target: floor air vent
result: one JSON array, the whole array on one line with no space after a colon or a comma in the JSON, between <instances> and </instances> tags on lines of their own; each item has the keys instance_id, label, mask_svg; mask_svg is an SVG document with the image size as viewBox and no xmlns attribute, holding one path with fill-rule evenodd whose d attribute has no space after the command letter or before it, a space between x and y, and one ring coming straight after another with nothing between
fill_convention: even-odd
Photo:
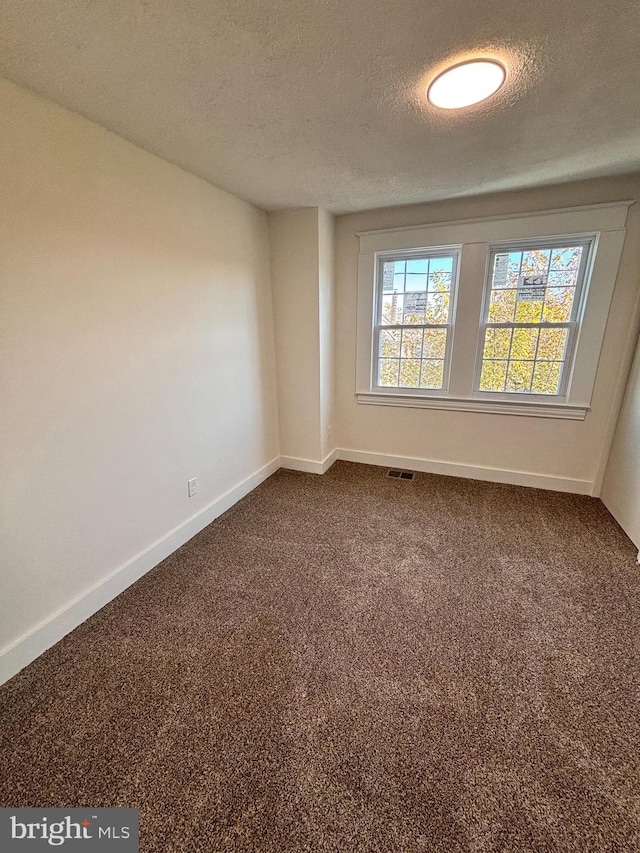
<instances>
[{"instance_id":1,"label":"floor air vent","mask_svg":"<svg viewBox=\"0 0 640 853\"><path fill-rule=\"evenodd\" d=\"M415 475L414 476L414 472L397 470L398 469L389 469L387 473L387 477L406 480L413 480Z\"/></svg>"}]
</instances>

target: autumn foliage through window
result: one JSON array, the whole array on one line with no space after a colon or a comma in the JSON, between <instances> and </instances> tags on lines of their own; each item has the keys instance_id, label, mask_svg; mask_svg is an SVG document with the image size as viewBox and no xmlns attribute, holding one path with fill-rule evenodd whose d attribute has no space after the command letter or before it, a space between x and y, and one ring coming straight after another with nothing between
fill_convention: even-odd
<instances>
[{"instance_id":1,"label":"autumn foliage through window","mask_svg":"<svg viewBox=\"0 0 640 853\"><path fill-rule=\"evenodd\" d=\"M481 367L477 391L486 392L556 395L561 394L567 364L576 330L580 291L589 244L541 246L523 249L501 249L492 251L483 318Z\"/></svg>"}]
</instances>

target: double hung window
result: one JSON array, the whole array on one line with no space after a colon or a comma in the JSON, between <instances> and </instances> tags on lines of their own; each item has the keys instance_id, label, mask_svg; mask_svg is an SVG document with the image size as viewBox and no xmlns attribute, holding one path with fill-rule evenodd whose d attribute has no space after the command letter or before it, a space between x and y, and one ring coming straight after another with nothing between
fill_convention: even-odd
<instances>
[{"instance_id":1,"label":"double hung window","mask_svg":"<svg viewBox=\"0 0 640 853\"><path fill-rule=\"evenodd\" d=\"M360 403L583 419L588 411L602 342L622 249L628 203L616 203L510 217L470 220L359 234L356 396Z\"/></svg>"},{"instance_id":2,"label":"double hung window","mask_svg":"<svg viewBox=\"0 0 640 853\"><path fill-rule=\"evenodd\" d=\"M377 354L374 363L373 385L381 388L442 390L447 383L459 250L443 250L432 253L424 252L378 257L378 283L376 299L375 348Z\"/></svg>"},{"instance_id":3,"label":"double hung window","mask_svg":"<svg viewBox=\"0 0 640 853\"><path fill-rule=\"evenodd\" d=\"M515 245L491 249L488 275L485 287L476 391L559 396L566 390L578 333L585 273L593 241L563 239L525 245Z\"/></svg>"}]
</instances>

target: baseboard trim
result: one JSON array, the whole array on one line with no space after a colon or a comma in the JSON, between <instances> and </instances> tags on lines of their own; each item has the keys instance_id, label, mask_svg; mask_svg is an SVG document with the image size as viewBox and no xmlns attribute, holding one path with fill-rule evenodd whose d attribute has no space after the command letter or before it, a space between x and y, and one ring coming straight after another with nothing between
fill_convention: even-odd
<instances>
[{"instance_id":1,"label":"baseboard trim","mask_svg":"<svg viewBox=\"0 0 640 853\"><path fill-rule=\"evenodd\" d=\"M515 485L586 495L592 495L594 485L592 481L546 475L514 470L470 465L419 458L406 457L348 449L339 449L337 458L341 460L388 467L395 467L430 473Z\"/></svg>"},{"instance_id":2,"label":"baseboard trim","mask_svg":"<svg viewBox=\"0 0 640 853\"><path fill-rule=\"evenodd\" d=\"M0 685L12 677L108 603L212 522L280 468L280 458L276 457L256 472L222 495L199 512L185 521L111 574L52 615L0 652Z\"/></svg>"},{"instance_id":3,"label":"baseboard trim","mask_svg":"<svg viewBox=\"0 0 640 853\"><path fill-rule=\"evenodd\" d=\"M280 466L286 469L307 473L324 474L329 468L338 458L338 450L334 450L321 461L316 461L304 458L284 456L280 456Z\"/></svg>"},{"instance_id":4,"label":"baseboard trim","mask_svg":"<svg viewBox=\"0 0 640 853\"><path fill-rule=\"evenodd\" d=\"M0 685L8 680L108 603L207 526L281 467L307 473L324 474L337 459L346 461L386 467L396 467L423 472L588 495L593 494L594 485L591 481L536 474L535 473L470 465L341 448L334 450L321 461L285 456L275 458L170 532L87 591L83 593L0 652Z\"/></svg>"}]
</instances>

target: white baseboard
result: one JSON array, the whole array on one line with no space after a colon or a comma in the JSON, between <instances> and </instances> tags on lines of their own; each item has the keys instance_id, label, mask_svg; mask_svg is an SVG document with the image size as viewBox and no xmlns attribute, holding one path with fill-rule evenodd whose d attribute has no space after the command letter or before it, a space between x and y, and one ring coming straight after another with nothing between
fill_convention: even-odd
<instances>
[{"instance_id":1,"label":"white baseboard","mask_svg":"<svg viewBox=\"0 0 640 853\"><path fill-rule=\"evenodd\" d=\"M324 474L336 459L386 467L396 467L424 472L589 495L593 492L593 483L589 481L503 469L470 465L347 449L336 449L321 461L290 457L277 457L170 532L96 585L76 598L0 652L0 685L8 680L162 561L251 491L281 467L307 473Z\"/></svg>"},{"instance_id":2,"label":"white baseboard","mask_svg":"<svg viewBox=\"0 0 640 853\"><path fill-rule=\"evenodd\" d=\"M280 456L280 464L283 468L307 473L324 474L338 457L338 450L334 450L321 461L316 461L303 458L284 456Z\"/></svg>"},{"instance_id":3,"label":"white baseboard","mask_svg":"<svg viewBox=\"0 0 640 853\"><path fill-rule=\"evenodd\" d=\"M76 598L0 652L0 685L12 677L108 603L254 489L280 467L280 459L277 457L181 524L93 587Z\"/></svg>"},{"instance_id":4,"label":"white baseboard","mask_svg":"<svg viewBox=\"0 0 640 853\"><path fill-rule=\"evenodd\" d=\"M461 464L457 463L400 456L346 449L338 449L337 458L341 460L388 467L395 467L423 472L516 485L587 495L592 495L593 485L591 481L506 469Z\"/></svg>"}]
</instances>

